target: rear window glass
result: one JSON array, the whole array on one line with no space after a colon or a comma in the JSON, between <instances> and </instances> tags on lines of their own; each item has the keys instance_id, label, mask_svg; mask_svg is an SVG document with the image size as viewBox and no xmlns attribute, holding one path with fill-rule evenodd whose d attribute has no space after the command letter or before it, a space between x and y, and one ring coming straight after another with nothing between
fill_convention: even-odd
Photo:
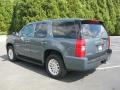
<instances>
[{"instance_id":1,"label":"rear window glass","mask_svg":"<svg viewBox=\"0 0 120 90\"><path fill-rule=\"evenodd\" d=\"M65 21L59 20L61 21L54 21L52 25L53 32L53 36L57 38L64 38L75 39L76 37L76 28L78 27L79 29L79 27L76 23L76 26L74 21Z\"/></svg>"},{"instance_id":2,"label":"rear window glass","mask_svg":"<svg viewBox=\"0 0 120 90\"><path fill-rule=\"evenodd\" d=\"M87 39L90 38L99 38L97 37L103 38L107 38L108 36L108 35L103 25L101 24L82 24L82 28L81 26L82 30L82 36Z\"/></svg>"}]
</instances>

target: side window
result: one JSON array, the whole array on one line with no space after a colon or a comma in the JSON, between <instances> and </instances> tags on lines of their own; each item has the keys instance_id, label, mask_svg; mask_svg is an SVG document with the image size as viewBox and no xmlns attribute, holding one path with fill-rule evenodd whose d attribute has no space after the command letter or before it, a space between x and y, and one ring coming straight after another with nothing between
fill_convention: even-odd
<instances>
[{"instance_id":1,"label":"side window","mask_svg":"<svg viewBox=\"0 0 120 90\"><path fill-rule=\"evenodd\" d=\"M75 23L74 21L64 21L60 20L62 21L54 21L52 25L53 32L53 36L57 38L64 38L75 39L77 35L76 36Z\"/></svg>"},{"instance_id":2,"label":"side window","mask_svg":"<svg viewBox=\"0 0 120 90\"><path fill-rule=\"evenodd\" d=\"M47 23L37 23L36 26L34 36L36 38L43 38L47 36L47 31L48 27Z\"/></svg>"},{"instance_id":3,"label":"side window","mask_svg":"<svg viewBox=\"0 0 120 90\"><path fill-rule=\"evenodd\" d=\"M32 24L25 26L20 32L20 36L25 37L32 37L33 36L34 28Z\"/></svg>"}]
</instances>

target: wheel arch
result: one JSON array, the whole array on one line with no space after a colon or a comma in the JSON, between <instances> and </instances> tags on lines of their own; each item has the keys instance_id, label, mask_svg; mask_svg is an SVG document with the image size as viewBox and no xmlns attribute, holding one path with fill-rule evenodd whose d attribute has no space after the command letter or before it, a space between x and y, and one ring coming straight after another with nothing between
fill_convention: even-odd
<instances>
[{"instance_id":1,"label":"wheel arch","mask_svg":"<svg viewBox=\"0 0 120 90\"><path fill-rule=\"evenodd\" d=\"M60 51L52 49L47 49L44 53L44 65L46 61L46 60L49 55L54 53L55 54L59 55L61 57L64 64L65 66L64 59L63 55Z\"/></svg>"},{"instance_id":2,"label":"wheel arch","mask_svg":"<svg viewBox=\"0 0 120 90\"><path fill-rule=\"evenodd\" d=\"M8 43L6 44L6 48L7 50L9 46L10 46L14 47L12 43Z\"/></svg>"}]
</instances>

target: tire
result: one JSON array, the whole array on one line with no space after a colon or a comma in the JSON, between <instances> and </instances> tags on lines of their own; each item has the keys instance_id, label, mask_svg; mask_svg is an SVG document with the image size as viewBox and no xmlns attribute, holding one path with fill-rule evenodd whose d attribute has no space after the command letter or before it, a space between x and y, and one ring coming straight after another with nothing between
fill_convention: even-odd
<instances>
[{"instance_id":1,"label":"tire","mask_svg":"<svg viewBox=\"0 0 120 90\"><path fill-rule=\"evenodd\" d=\"M66 74L67 72L65 68L65 66L61 57L59 56L61 55L56 54L52 54L48 56L46 62L45 67L46 65L46 70L50 77L54 78L55 79L59 79L63 78ZM56 68L58 69L55 69ZM52 72L52 70L53 70L53 71Z\"/></svg>"},{"instance_id":2,"label":"tire","mask_svg":"<svg viewBox=\"0 0 120 90\"><path fill-rule=\"evenodd\" d=\"M7 55L9 60L13 62L16 61L17 58L16 57L13 46L8 46L7 49Z\"/></svg>"}]
</instances>

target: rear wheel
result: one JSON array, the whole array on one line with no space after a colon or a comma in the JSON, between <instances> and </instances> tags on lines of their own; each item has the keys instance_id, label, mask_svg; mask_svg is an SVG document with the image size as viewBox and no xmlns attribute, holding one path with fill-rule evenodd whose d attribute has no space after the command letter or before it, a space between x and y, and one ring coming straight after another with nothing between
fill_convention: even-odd
<instances>
[{"instance_id":1,"label":"rear wheel","mask_svg":"<svg viewBox=\"0 0 120 90\"><path fill-rule=\"evenodd\" d=\"M7 50L8 59L13 62L14 61L17 59L15 54L13 46L9 46L8 45Z\"/></svg>"},{"instance_id":2,"label":"rear wheel","mask_svg":"<svg viewBox=\"0 0 120 90\"><path fill-rule=\"evenodd\" d=\"M50 54L52 55L49 55L46 61L46 70L47 72L52 78L59 79L65 76L66 72L66 71L62 58L61 59L60 55L54 54Z\"/></svg>"}]
</instances>

